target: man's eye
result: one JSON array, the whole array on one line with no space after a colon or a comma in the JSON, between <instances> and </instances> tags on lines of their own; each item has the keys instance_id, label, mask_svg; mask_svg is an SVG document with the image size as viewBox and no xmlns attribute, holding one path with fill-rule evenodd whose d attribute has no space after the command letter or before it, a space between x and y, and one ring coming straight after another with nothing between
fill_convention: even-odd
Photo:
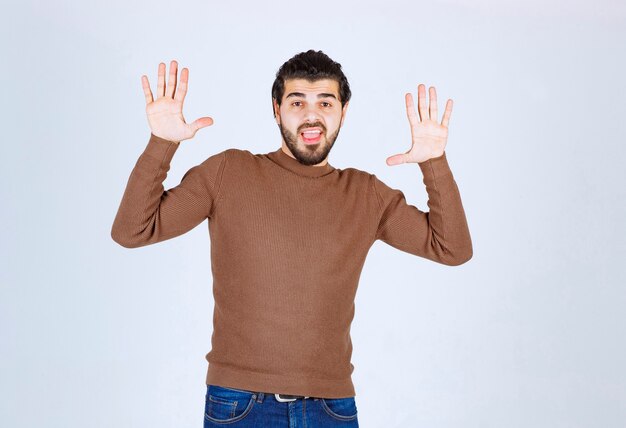
<instances>
[{"instance_id":1,"label":"man's eye","mask_svg":"<svg viewBox=\"0 0 626 428\"><path fill-rule=\"evenodd\" d=\"M327 102L322 102L322 104L326 104L327 106L331 106L331 104Z\"/></svg>"},{"instance_id":2,"label":"man's eye","mask_svg":"<svg viewBox=\"0 0 626 428\"><path fill-rule=\"evenodd\" d=\"M294 105L302 102L298 101L296 101L291 104Z\"/></svg>"}]
</instances>

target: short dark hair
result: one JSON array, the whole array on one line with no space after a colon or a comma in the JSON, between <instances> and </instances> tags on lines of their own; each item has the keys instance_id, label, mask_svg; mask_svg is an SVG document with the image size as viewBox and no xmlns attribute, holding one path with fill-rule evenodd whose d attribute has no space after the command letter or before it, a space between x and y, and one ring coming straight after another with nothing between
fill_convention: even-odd
<instances>
[{"instance_id":1,"label":"short dark hair","mask_svg":"<svg viewBox=\"0 0 626 428\"><path fill-rule=\"evenodd\" d=\"M348 81L341 68L341 64L334 61L327 55L321 51L308 50L297 54L284 63L277 72L275 80L272 86L272 111L276 117L273 100L275 99L279 108L284 94L285 80L301 78L312 82L323 79L332 79L338 82L339 86L339 95L342 108L351 99L351 91Z\"/></svg>"}]
</instances>

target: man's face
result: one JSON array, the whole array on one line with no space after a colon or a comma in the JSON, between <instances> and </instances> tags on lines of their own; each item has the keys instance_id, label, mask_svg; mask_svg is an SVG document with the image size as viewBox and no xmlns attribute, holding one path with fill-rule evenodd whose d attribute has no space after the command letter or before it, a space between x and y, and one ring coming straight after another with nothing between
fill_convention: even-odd
<instances>
[{"instance_id":1,"label":"man's face","mask_svg":"<svg viewBox=\"0 0 626 428\"><path fill-rule=\"evenodd\" d=\"M313 82L302 79L292 79L285 81L285 88L280 109L274 99L274 107L276 114L276 120L283 138L283 143L300 163L307 165L325 164L327 156L333 146L343 122L348 103L342 108L339 98L339 83L332 79L324 79Z\"/></svg>"}]
</instances>

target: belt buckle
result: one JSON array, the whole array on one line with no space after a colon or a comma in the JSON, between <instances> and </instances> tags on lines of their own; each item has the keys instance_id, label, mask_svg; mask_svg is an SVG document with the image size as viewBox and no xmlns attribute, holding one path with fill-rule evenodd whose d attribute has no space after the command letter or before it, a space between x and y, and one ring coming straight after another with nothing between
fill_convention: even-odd
<instances>
[{"instance_id":1,"label":"belt buckle","mask_svg":"<svg viewBox=\"0 0 626 428\"><path fill-rule=\"evenodd\" d=\"M290 402L295 401L297 400L297 396L296 398L284 398L280 396L283 395L286 397L293 397L285 394L274 393L276 394L274 394L277 401L282 402Z\"/></svg>"},{"instance_id":2,"label":"belt buckle","mask_svg":"<svg viewBox=\"0 0 626 428\"><path fill-rule=\"evenodd\" d=\"M282 402L290 402L295 401L299 398L302 396L296 396L284 394L274 393L275 397L277 401ZM306 397L301 397L304 398L305 399L310 397L306 396ZM295 397L293 398L286 398L288 397Z\"/></svg>"}]
</instances>

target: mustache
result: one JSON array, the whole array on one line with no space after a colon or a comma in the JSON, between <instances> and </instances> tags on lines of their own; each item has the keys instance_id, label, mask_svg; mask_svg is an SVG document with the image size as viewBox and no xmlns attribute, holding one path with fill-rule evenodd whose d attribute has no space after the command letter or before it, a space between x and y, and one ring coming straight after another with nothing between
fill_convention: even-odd
<instances>
[{"instance_id":1,"label":"mustache","mask_svg":"<svg viewBox=\"0 0 626 428\"><path fill-rule=\"evenodd\" d=\"M307 129L311 128L320 127L325 134L326 130L325 126L320 123L316 124L307 124L300 127L298 131L300 133Z\"/></svg>"}]
</instances>

